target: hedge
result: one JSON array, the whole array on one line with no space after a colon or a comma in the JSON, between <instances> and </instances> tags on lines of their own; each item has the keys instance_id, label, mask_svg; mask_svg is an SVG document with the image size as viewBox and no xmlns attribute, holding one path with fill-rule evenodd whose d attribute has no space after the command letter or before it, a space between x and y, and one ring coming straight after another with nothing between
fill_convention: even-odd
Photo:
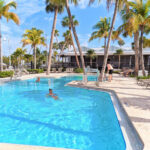
<instances>
[{"instance_id":1,"label":"hedge","mask_svg":"<svg viewBox=\"0 0 150 150\"><path fill-rule=\"evenodd\" d=\"M82 68L78 68L73 71L76 73L83 73L83 69Z\"/></svg>"},{"instance_id":2,"label":"hedge","mask_svg":"<svg viewBox=\"0 0 150 150\"><path fill-rule=\"evenodd\" d=\"M137 80L142 79L150 79L150 75L148 76L143 76L137 77Z\"/></svg>"},{"instance_id":3,"label":"hedge","mask_svg":"<svg viewBox=\"0 0 150 150\"><path fill-rule=\"evenodd\" d=\"M13 71L0 71L0 78L12 77L14 73Z\"/></svg>"},{"instance_id":4,"label":"hedge","mask_svg":"<svg viewBox=\"0 0 150 150\"><path fill-rule=\"evenodd\" d=\"M42 69L28 69L27 71L30 73L34 74L43 73L45 71Z\"/></svg>"}]
</instances>

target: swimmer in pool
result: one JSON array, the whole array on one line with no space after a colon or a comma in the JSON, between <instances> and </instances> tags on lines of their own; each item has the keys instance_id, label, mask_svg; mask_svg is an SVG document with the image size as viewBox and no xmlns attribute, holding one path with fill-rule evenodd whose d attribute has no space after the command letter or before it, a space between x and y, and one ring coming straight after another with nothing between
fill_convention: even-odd
<instances>
[{"instance_id":1,"label":"swimmer in pool","mask_svg":"<svg viewBox=\"0 0 150 150\"><path fill-rule=\"evenodd\" d=\"M56 100L58 100L58 96L57 95L53 93L52 89L49 89L49 93L48 96L50 96Z\"/></svg>"},{"instance_id":2,"label":"swimmer in pool","mask_svg":"<svg viewBox=\"0 0 150 150\"><path fill-rule=\"evenodd\" d=\"M38 77L36 81L36 82L40 82L40 77Z\"/></svg>"}]
</instances>

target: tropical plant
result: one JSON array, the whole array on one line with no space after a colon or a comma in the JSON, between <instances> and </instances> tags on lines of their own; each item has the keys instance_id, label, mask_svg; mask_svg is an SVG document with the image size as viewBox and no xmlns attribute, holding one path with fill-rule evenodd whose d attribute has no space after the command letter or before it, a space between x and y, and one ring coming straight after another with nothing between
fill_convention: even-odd
<instances>
[{"instance_id":1,"label":"tropical plant","mask_svg":"<svg viewBox=\"0 0 150 150\"><path fill-rule=\"evenodd\" d=\"M26 49L18 48L17 48L15 52L11 55L15 56L13 57L16 58L18 63L18 68L20 64L21 66L21 62L24 58L25 53L26 55Z\"/></svg>"},{"instance_id":2,"label":"tropical plant","mask_svg":"<svg viewBox=\"0 0 150 150\"><path fill-rule=\"evenodd\" d=\"M63 12L64 8L64 3L61 2L57 0L46 0L46 11L47 13L54 12L54 17L52 29L51 36L50 44L49 49L48 65L47 71L47 75L49 75L51 67L52 54L53 42L55 32L56 26L58 12L60 14Z\"/></svg>"},{"instance_id":3,"label":"tropical plant","mask_svg":"<svg viewBox=\"0 0 150 150\"><path fill-rule=\"evenodd\" d=\"M124 18L126 18L126 20L130 21L130 23L134 28L135 29L136 29L139 42L139 48L140 64L140 69L142 69L143 73L144 76L145 74L145 70L143 54L143 47L144 41L143 39L144 35L143 37L146 28L149 27L150 27L150 0L145 1L141 0L137 0L134 2L129 2L129 7L130 5L129 9L127 8L128 13L127 16L124 12ZM140 34L140 39L139 36L139 32Z\"/></svg>"},{"instance_id":4,"label":"tropical plant","mask_svg":"<svg viewBox=\"0 0 150 150\"><path fill-rule=\"evenodd\" d=\"M118 44L121 48L125 43L123 40L119 40L118 43Z\"/></svg>"},{"instance_id":5,"label":"tropical plant","mask_svg":"<svg viewBox=\"0 0 150 150\"><path fill-rule=\"evenodd\" d=\"M120 65L121 55L123 54L123 50L121 49L116 50L116 53L113 54L118 55L118 59L119 57L118 62L118 69L120 69Z\"/></svg>"},{"instance_id":6,"label":"tropical plant","mask_svg":"<svg viewBox=\"0 0 150 150\"><path fill-rule=\"evenodd\" d=\"M117 29L120 35L122 33L124 37L130 36L130 37L134 36L134 42L132 44L132 49L135 53L135 70L134 68L135 72L135 75L138 76L139 66L139 32L137 28L137 27L132 24L131 24L130 20L127 19L126 15L127 11L126 10L122 10L122 16L124 23Z\"/></svg>"},{"instance_id":7,"label":"tropical plant","mask_svg":"<svg viewBox=\"0 0 150 150\"><path fill-rule=\"evenodd\" d=\"M91 41L98 38L100 41L102 37L103 39L104 37L104 48L106 48L106 44L108 44L106 42L109 34L110 26L110 18L108 18L104 17L106 18L101 18L99 22L93 27L93 29L97 30L93 32L89 40L90 41Z\"/></svg>"},{"instance_id":8,"label":"tropical plant","mask_svg":"<svg viewBox=\"0 0 150 150\"><path fill-rule=\"evenodd\" d=\"M107 62L109 49L111 40L111 38L113 31L114 27L117 14L117 11L122 9L124 5L128 4L127 3L127 0L115 0L115 5L113 17L109 33L107 45L105 50L104 59L102 70L101 75L100 73L100 78L99 78L101 82L103 81L105 70ZM114 0L107 0L107 6L109 10L109 6L110 7L112 2L114 2ZM96 0L90 0L90 3L92 3ZM99 1L101 0L97 0Z\"/></svg>"},{"instance_id":9,"label":"tropical plant","mask_svg":"<svg viewBox=\"0 0 150 150\"><path fill-rule=\"evenodd\" d=\"M71 44L73 47L73 48L75 55L76 60L78 68L80 68L79 60L78 57L76 49L73 38L71 28L71 23L69 17L64 17L62 21L62 26L64 27L68 27L70 32L71 42L72 40ZM76 20L74 15L72 15L72 18L74 26L80 25L78 24L80 23Z\"/></svg>"},{"instance_id":10,"label":"tropical plant","mask_svg":"<svg viewBox=\"0 0 150 150\"><path fill-rule=\"evenodd\" d=\"M7 21L12 20L17 24L19 25L19 19L17 15L13 12L8 11L12 8L15 8L15 10L17 6L16 2L13 1L6 4L5 5L5 0L0 0L0 24L3 16L5 19L6 17ZM1 32L1 28L0 31L0 71L3 71L3 64L2 53L1 36L2 38Z\"/></svg>"},{"instance_id":11,"label":"tropical plant","mask_svg":"<svg viewBox=\"0 0 150 150\"><path fill-rule=\"evenodd\" d=\"M68 29L67 31L63 33L63 36L65 40L64 39L64 43L61 48L60 53L58 57L59 60L60 58L60 57L63 52L67 47L68 49L68 44L69 46L70 42L72 42L71 39L70 31Z\"/></svg>"},{"instance_id":12,"label":"tropical plant","mask_svg":"<svg viewBox=\"0 0 150 150\"><path fill-rule=\"evenodd\" d=\"M36 54L37 46L40 45L46 46L45 42L45 38L43 36L43 31L35 28L30 29L32 30L26 30L24 36L23 34L22 44L23 42L23 47L27 45L31 45L32 49L33 47L34 62L34 69L36 69Z\"/></svg>"},{"instance_id":13,"label":"tropical plant","mask_svg":"<svg viewBox=\"0 0 150 150\"><path fill-rule=\"evenodd\" d=\"M96 56L96 54L94 50L93 49L89 49L86 54L88 58L89 56L90 60L90 65L92 68L92 61Z\"/></svg>"},{"instance_id":14,"label":"tropical plant","mask_svg":"<svg viewBox=\"0 0 150 150\"><path fill-rule=\"evenodd\" d=\"M30 63L32 60L32 55L28 54L25 54L24 57L24 59L26 63Z\"/></svg>"}]
</instances>

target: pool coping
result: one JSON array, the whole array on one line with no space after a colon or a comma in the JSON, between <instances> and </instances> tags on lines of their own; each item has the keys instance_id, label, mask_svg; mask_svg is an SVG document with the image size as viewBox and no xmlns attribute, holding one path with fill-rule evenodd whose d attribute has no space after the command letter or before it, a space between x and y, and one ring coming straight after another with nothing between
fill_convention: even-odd
<instances>
[{"instance_id":1,"label":"pool coping","mask_svg":"<svg viewBox=\"0 0 150 150\"><path fill-rule=\"evenodd\" d=\"M118 96L114 90L107 89L99 87L91 87L86 85L80 84L74 84L73 80L72 82L67 83L66 86L76 87L81 88L92 90L101 91L106 92L110 94L115 111L121 128L122 132L123 135L125 140L126 146L126 150L143 150L144 148L144 143L141 138L131 121L128 115L120 101Z\"/></svg>"}]
</instances>

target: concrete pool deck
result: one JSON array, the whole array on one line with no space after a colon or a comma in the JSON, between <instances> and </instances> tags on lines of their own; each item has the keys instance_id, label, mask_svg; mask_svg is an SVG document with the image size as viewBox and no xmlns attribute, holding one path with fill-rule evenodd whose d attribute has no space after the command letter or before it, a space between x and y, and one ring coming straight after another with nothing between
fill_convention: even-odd
<instances>
[{"instance_id":1,"label":"concrete pool deck","mask_svg":"<svg viewBox=\"0 0 150 150\"><path fill-rule=\"evenodd\" d=\"M150 88L148 89L147 89L144 87L138 86L135 79L133 78L127 78L121 77L117 75L114 75L113 81L111 83L109 82L100 83L100 87L99 88L111 90L115 91L119 98L132 122L139 134L144 143L144 150L150 150ZM43 77L54 77L59 78L63 76L73 75L77 75L76 74L58 73L60 74L54 73L49 76L44 75L46 74L30 75L24 76L20 78L17 78L23 80L38 77L36 76ZM0 150L19 150L17 149L18 145L14 145L17 147L15 149L13 144L12 149L10 145L11 144L0 144ZM90 88L96 87L95 82L88 82L87 86ZM40 149L35 149L35 147L30 146L29 145L28 150L44 150L44 148L38 147ZM8 79L0 79L0 82L10 81L10 78L6 78ZM82 84L80 83L82 82L71 82L71 84L78 85ZM51 149L52 148L48 148L45 150L51 150ZM27 150L22 148L21 148L21 150ZM10 149L6 148L9 147L10 147ZM56 149L52 149L53 150L55 150Z\"/></svg>"}]
</instances>

